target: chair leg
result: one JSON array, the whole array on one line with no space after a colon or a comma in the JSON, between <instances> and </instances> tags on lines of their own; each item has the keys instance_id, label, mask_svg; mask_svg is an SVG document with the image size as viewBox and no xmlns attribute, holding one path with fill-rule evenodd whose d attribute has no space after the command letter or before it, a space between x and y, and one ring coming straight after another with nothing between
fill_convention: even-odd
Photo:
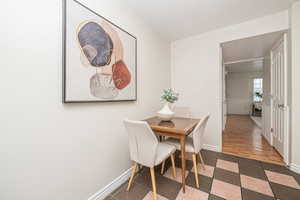
<instances>
[{"instance_id":1,"label":"chair leg","mask_svg":"<svg viewBox=\"0 0 300 200\"><path fill-rule=\"evenodd\" d=\"M203 158L201 154L201 152L197 153L199 154L199 157L202 164L201 165L204 170L205 170L205 164Z\"/></svg>"},{"instance_id":2,"label":"chair leg","mask_svg":"<svg viewBox=\"0 0 300 200\"><path fill-rule=\"evenodd\" d=\"M161 171L162 176L164 172L165 163L165 159L162 164Z\"/></svg>"},{"instance_id":3,"label":"chair leg","mask_svg":"<svg viewBox=\"0 0 300 200\"><path fill-rule=\"evenodd\" d=\"M152 181L153 195L153 199L156 200L157 200L157 195L156 186L155 175L154 168L150 168L151 179Z\"/></svg>"},{"instance_id":4,"label":"chair leg","mask_svg":"<svg viewBox=\"0 0 300 200\"><path fill-rule=\"evenodd\" d=\"M176 172L175 164L175 160L174 156L175 158L174 154L175 153L171 154L171 158L173 173L173 177L176 178Z\"/></svg>"},{"instance_id":5,"label":"chair leg","mask_svg":"<svg viewBox=\"0 0 300 200\"><path fill-rule=\"evenodd\" d=\"M194 153L193 154L192 156L193 158L194 171L196 183L197 188L199 188L198 172L197 165L197 160L196 155L198 154Z\"/></svg>"},{"instance_id":6,"label":"chair leg","mask_svg":"<svg viewBox=\"0 0 300 200\"><path fill-rule=\"evenodd\" d=\"M138 163L134 163L134 164L131 175L130 179L128 184L127 191L129 191L132 183L132 181L138 167Z\"/></svg>"}]
</instances>

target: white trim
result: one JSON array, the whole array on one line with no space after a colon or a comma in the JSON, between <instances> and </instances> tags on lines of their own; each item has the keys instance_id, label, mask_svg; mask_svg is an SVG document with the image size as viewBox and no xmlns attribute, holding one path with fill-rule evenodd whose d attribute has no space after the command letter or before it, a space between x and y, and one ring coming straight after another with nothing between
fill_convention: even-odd
<instances>
[{"instance_id":1,"label":"white trim","mask_svg":"<svg viewBox=\"0 0 300 200\"><path fill-rule=\"evenodd\" d=\"M131 174L132 167L128 169L118 177L115 179L110 183L104 187L102 188L90 197L89 196L88 200L103 200L105 198L120 186L128 180Z\"/></svg>"},{"instance_id":2,"label":"white trim","mask_svg":"<svg viewBox=\"0 0 300 200\"><path fill-rule=\"evenodd\" d=\"M257 61L261 61L265 59L264 57L257 57L259 58L254 58L239 60L227 62L224 63L224 65L234 64L239 63L250 62Z\"/></svg>"},{"instance_id":3,"label":"white trim","mask_svg":"<svg viewBox=\"0 0 300 200\"><path fill-rule=\"evenodd\" d=\"M221 152L221 150L219 146L211 145L207 144L203 144L203 149L204 149L217 152Z\"/></svg>"},{"instance_id":4,"label":"white trim","mask_svg":"<svg viewBox=\"0 0 300 200\"><path fill-rule=\"evenodd\" d=\"M251 119L252 119L252 121L261 129L262 129L263 127L262 127L262 121L258 121L254 116L250 116ZM262 134L263 135L263 131L261 131ZM261 120L263 120L261 119ZM262 117L261 117L262 118Z\"/></svg>"},{"instance_id":5,"label":"white trim","mask_svg":"<svg viewBox=\"0 0 300 200\"><path fill-rule=\"evenodd\" d=\"M291 163L289 167L290 169L291 170L299 174L300 174L300 165L295 164Z\"/></svg>"},{"instance_id":6,"label":"white trim","mask_svg":"<svg viewBox=\"0 0 300 200\"><path fill-rule=\"evenodd\" d=\"M262 131L261 134L263 136L270 146L272 146L271 143L270 138L268 138L265 134L264 135ZM271 135L271 132L270 133Z\"/></svg>"},{"instance_id":7,"label":"white trim","mask_svg":"<svg viewBox=\"0 0 300 200\"><path fill-rule=\"evenodd\" d=\"M290 107L288 106L284 107L286 108L285 113L285 127L284 144L284 162L287 164L291 163L290 162L290 153L289 149L290 145Z\"/></svg>"},{"instance_id":8,"label":"white trim","mask_svg":"<svg viewBox=\"0 0 300 200\"><path fill-rule=\"evenodd\" d=\"M288 105L288 80L287 82L288 76L288 53L291 53L289 52L288 51L288 42L287 33L285 33L283 37L284 41L284 66L285 64L284 71L284 89L285 93L284 98L284 107L285 109L284 116L285 114L284 119L285 120L284 125L285 128L284 135L284 158L285 163L289 164L290 160L290 154L289 150L290 146L290 127L289 129L290 123L290 117L289 119L290 113L290 109Z\"/></svg>"},{"instance_id":9,"label":"white trim","mask_svg":"<svg viewBox=\"0 0 300 200\"><path fill-rule=\"evenodd\" d=\"M270 145L273 146L273 140L274 128L273 117L274 119L273 112L273 90L274 92L273 83L273 78L274 80L273 75L273 52L271 49L270 54L270 123L271 127L270 134Z\"/></svg>"},{"instance_id":10,"label":"white trim","mask_svg":"<svg viewBox=\"0 0 300 200\"><path fill-rule=\"evenodd\" d=\"M223 53L222 44L219 44L219 59L220 64L219 73L219 78L221 86L220 89L219 94L220 100L220 104L219 104L221 112L221 121L220 128L221 126L219 141L219 145L222 145L222 139L223 141L222 134L223 130L224 114L224 110L223 108L224 104L223 99L224 101L223 94L224 90L222 89L227 85L224 85L224 80L223 82L224 76L225 65L223 65L224 62L223 57ZM204 143L203 148L204 148L208 150L219 152L221 152L222 149L218 146L205 144Z\"/></svg>"}]
</instances>

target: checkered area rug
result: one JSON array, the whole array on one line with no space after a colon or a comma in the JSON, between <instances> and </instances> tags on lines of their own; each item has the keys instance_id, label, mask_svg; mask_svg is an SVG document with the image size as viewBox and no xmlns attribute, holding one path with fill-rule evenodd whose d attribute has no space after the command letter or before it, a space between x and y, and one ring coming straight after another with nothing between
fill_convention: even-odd
<instances>
[{"instance_id":1,"label":"checkered area rug","mask_svg":"<svg viewBox=\"0 0 300 200\"><path fill-rule=\"evenodd\" d=\"M237 157L221 153L211 151L203 150L202 154L205 164L205 171L198 163L198 169L200 184L200 188L196 188L192 160L187 160L186 187L186 192L182 193L181 182L181 160L178 153L176 155L176 166L177 176L173 179L171 168L171 162L167 159L164 175L160 174L161 165L156 167L156 177L158 197L159 200L224 200L222 199L234 200L300 200L300 175L293 172L285 167L249 159ZM124 184L105 199L107 200L152 200L152 189L150 173L148 168L143 167L135 177L131 188L129 192L126 191L127 183Z\"/></svg>"}]
</instances>

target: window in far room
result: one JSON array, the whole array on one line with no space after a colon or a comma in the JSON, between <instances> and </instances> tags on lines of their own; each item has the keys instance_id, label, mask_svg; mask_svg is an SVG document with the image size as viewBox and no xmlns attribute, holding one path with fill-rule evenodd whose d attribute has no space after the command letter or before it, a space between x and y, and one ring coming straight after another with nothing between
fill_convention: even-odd
<instances>
[{"instance_id":1,"label":"window in far room","mask_svg":"<svg viewBox=\"0 0 300 200\"><path fill-rule=\"evenodd\" d=\"M256 102L260 102L262 101L263 87L263 79L261 78L254 78L253 81L253 101Z\"/></svg>"}]
</instances>

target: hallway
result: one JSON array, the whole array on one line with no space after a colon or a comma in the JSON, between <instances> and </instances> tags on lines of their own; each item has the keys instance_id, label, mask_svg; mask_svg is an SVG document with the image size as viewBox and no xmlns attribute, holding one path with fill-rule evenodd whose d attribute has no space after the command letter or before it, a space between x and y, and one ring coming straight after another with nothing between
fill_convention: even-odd
<instances>
[{"instance_id":1,"label":"hallway","mask_svg":"<svg viewBox=\"0 0 300 200\"><path fill-rule=\"evenodd\" d=\"M269 143L265 140L261 134L261 129L253 122L249 116L243 115L227 115L227 121L225 129L223 133L222 139L223 143L222 148L222 152L225 153L247 158L268 162L281 165L285 165L281 157L273 147L269 145Z\"/></svg>"}]
</instances>

